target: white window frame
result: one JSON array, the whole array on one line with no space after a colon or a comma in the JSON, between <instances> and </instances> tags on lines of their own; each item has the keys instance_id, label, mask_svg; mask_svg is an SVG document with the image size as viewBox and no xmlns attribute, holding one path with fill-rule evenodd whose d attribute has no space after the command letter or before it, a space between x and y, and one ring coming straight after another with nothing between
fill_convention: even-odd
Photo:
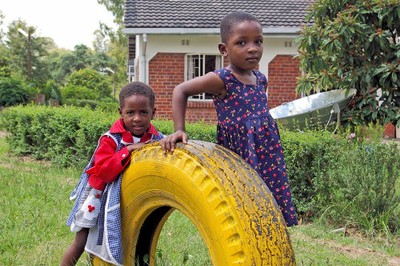
<instances>
[{"instance_id":1,"label":"white window frame","mask_svg":"<svg viewBox=\"0 0 400 266\"><path fill-rule=\"evenodd\" d=\"M129 82L130 82L134 81L135 75L135 66L133 65L128 65L128 71L127 73Z\"/></svg>"},{"instance_id":2,"label":"white window frame","mask_svg":"<svg viewBox=\"0 0 400 266\"><path fill-rule=\"evenodd\" d=\"M193 54L195 53L191 54L186 54L185 57L185 81L196 77L205 75L205 74L210 71L206 71L205 66L204 68L205 64L206 56L215 56L215 66L214 70L219 69L223 67L223 57L219 54L199 53ZM203 93L189 97L189 100L196 101L209 101L213 100L211 98L207 98L206 93ZM201 61L203 62L197 64L197 65L201 65L203 67L196 67L192 64L196 61L195 60Z\"/></svg>"}]
</instances>

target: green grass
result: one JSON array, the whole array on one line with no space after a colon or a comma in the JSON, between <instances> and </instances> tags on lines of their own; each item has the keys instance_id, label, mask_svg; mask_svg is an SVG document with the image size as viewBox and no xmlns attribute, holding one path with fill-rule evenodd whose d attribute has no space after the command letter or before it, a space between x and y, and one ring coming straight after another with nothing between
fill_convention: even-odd
<instances>
[{"instance_id":1,"label":"green grass","mask_svg":"<svg viewBox=\"0 0 400 266\"><path fill-rule=\"evenodd\" d=\"M399 239L394 239L390 240L381 238L376 238L372 239L361 236L358 232L354 232L349 229L334 231L337 229L315 224L308 224L289 229L296 256L297 265L332 265L339 266L343 265L350 266L367 266L390 265L388 266L400 265L400 244Z\"/></svg>"},{"instance_id":2,"label":"green grass","mask_svg":"<svg viewBox=\"0 0 400 266\"><path fill-rule=\"evenodd\" d=\"M4 138L0 138L0 169L1 175L0 198L0 229L2 236L0 243L0 265L59 265L61 255L68 244L73 238L73 234L69 233L65 220L71 205L68 200L68 196L79 172L72 169L61 169L44 162L35 161L27 157L14 157L7 153L8 149Z\"/></svg>"},{"instance_id":3,"label":"green grass","mask_svg":"<svg viewBox=\"0 0 400 266\"><path fill-rule=\"evenodd\" d=\"M10 154L4 137L0 137L0 230L1 234L0 249L0 265L59 265L63 253L73 239L74 235L64 223L73 204L67 199L80 174L81 169L66 169L51 165L50 163L33 160L27 157L16 157ZM367 238L348 230L346 236L342 233L331 233L333 229L315 224L309 224L295 227L289 229L298 265L373 265L386 265L391 266L400 265L400 240L396 238L387 239ZM205 248L196 230L186 217L175 211L163 227L157 249L158 266L200 265L210 265ZM87 254L77 264L81 266L89 264Z\"/></svg>"},{"instance_id":4,"label":"green grass","mask_svg":"<svg viewBox=\"0 0 400 266\"><path fill-rule=\"evenodd\" d=\"M206 266L211 264L207 249L197 230L188 218L176 209L170 216L164 225L157 244L157 251L156 255L157 259L157 266L188 265Z\"/></svg>"}]
</instances>

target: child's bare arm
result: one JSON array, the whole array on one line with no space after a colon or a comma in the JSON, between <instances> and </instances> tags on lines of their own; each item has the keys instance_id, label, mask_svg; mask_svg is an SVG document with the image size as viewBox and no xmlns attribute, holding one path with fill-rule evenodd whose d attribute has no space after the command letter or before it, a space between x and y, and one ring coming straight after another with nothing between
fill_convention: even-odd
<instances>
[{"instance_id":1,"label":"child's bare arm","mask_svg":"<svg viewBox=\"0 0 400 266\"><path fill-rule=\"evenodd\" d=\"M211 72L203 76L192 79L182 83L175 87L172 98L172 113L174 124L174 131L176 132L168 136L161 141L160 141L162 148L166 151L173 152L176 145L176 142L181 141L186 144L188 139L185 126L185 117L187 101L188 97L198 94L203 93L208 93L216 95L222 97L226 94L225 89L224 83L218 76Z\"/></svg>"}]
</instances>

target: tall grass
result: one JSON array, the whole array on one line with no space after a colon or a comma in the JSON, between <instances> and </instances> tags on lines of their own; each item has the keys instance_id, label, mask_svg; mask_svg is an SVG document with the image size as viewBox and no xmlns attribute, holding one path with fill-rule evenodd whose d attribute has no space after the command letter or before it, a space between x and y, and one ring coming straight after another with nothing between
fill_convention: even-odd
<instances>
[{"instance_id":1,"label":"tall grass","mask_svg":"<svg viewBox=\"0 0 400 266\"><path fill-rule=\"evenodd\" d=\"M394 145L363 143L348 143L345 147L341 145L332 148L332 153L324 156L330 156L330 167L325 170L319 171L315 180L316 194L317 196L315 200L320 219L324 220L328 223L341 224L346 223L345 226L358 228L371 235L383 234L388 237L392 234L400 234L400 192L399 188L400 176L400 153L398 147Z\"/></svg>"}]
</instances>

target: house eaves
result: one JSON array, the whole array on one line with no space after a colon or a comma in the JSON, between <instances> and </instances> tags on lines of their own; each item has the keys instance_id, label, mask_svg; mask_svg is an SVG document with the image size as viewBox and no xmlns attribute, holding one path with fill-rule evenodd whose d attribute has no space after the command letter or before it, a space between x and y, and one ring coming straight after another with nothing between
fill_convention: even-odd
<instances>
[{"instance_id":1,"label":"house eaves","mask_svg":"<svg viewBox=\"0 0 400 266\"><path fill-rule=\"evenodd\" d=\"M122 32L128 35L148 34L159 35L215 35L219 35L221 29L217 28L125 28ZM294 36L299 34L300 28L298 27L263 27L263 35L271 37L277 37Z\"/></svg>"}]
</instances>

